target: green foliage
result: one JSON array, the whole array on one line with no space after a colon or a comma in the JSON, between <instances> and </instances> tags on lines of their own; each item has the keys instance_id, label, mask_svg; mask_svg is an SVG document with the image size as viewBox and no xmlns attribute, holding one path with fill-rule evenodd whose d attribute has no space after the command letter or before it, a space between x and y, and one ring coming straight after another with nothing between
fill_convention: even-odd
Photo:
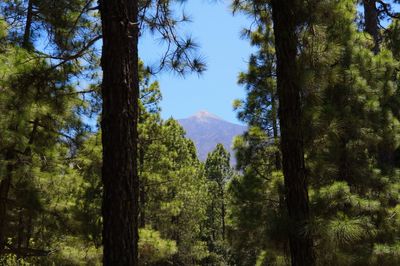
<instances>
[{"instance_id":1,"label":"green foliage","mask_svg":"<svg viewBox=\"0 0 400 266\"><path fill-rule=\"evenodd\" d=\"M158 103L161 98L158 83L150 83L149 76L145 69L141 67L141 109L139 129L139 156L138 160L140 181L140 239L139 243L142 265L195 265L209 256L208 247L202 239L202 232L206 217L206 209L208 202L208 183L205 177L203 164L198 161L194 144L184 136L185 132L175 120L171 119L164 121L160 118ZM101 188L100 177L102 163L100 133L89 136L78 151L75 162L76 171L80 173L83 181L76 199L76 208L74 212L74 216L78 223L79 234L88 245L101 246Z\"/></svg>"},{"instance_id":2,"label":"green foliage","mask_svg":"<svg viewBox=\"0 0 400 266\"><path fill-rule=\"evenodd\" d=\"M74 219L80 224L78 228L81 235L87 242L97 247L101 247L102 242L101 237L102 226L100 214L101 212L101 201L102 187L100 178L101 174L102 159L101 136L99 133L88 138L79 149L75 162L77 171L82 178L81 184L75 199Z\"/></svg>"},{"instance_id":3,"label":"green foliage","mask_svg":"<svg viewBox=\"0 0 400 266\"><path fill-rule=\"evenodd\" d=\"M74 218L75 201L83 181L81 177L72 166L72 160L85 132L85 128L81 120L80 112L86 108L86 102L81 99L69 77L70 72L50 67L47 61L30 52L16 46L12 43L4 41L0 55L0 75L3 77L0 82L1 93L0 98L0 129L2 133L0 140L0 176L2 209L0 218L5 225L0 229L6 239L5 254L12 254L1 258L9 265L47 265L50 261L60 265L98 265L101 259L97 250L86 245L75 233L79 227Z\"/></svg>"},{"instance_id":4,"label":"green foliage","mask_svg":"<svg viewBox=\"0 0 400 266\"><path fill-rule=\"evenodd\" d=\"M371 50L375 44L354 24L356 13L356 1L309 1L309 10L308 28L299 32L299 68L303 90L303 118L306 153L306 164L310 189L310 196L313 220L309 227L315 238L318 264L333 265L395 265L396 255L391 259L383 254L390 254L398 242L398 231L394 230L393 209L398 203L398 162L399 136L397 52L397 20L393 20L384 38L380 53L375 55ZM264 131L266 142L262 140L253 128L244 137L236 140L238 165L243 171L243 179L232 182L233 193L232 220L238 225L237 232L259 227L266 237L258 243L254 241L246 247L237 248L238 259L246 259L246 248L253 253L247 258L259 258L258 263L274 257L274 252L268 252L266 243L270 243L280 256L285 256L285 217L279 220L280 228L276 227L269 231L265 229L274 215L260 216L261 206L256 205L262 197L272 196L267 187L270 182L274 182L271 176L274 144L278 144L277 135L268 127L274 125L273 104L270 100L274 93L274 54L270 20L270 10L262 8L263 1L233 1L236 9L254 17L258 27L254 32L246 31L251 43L256 45L258 52L250 59L248 72L240 74L239 83L244 84L248 93L246 101L234 103L239 112L239 117L251 125L256 125ZM381 247L381 261L377 258L375 246ZM244 265L254 265L255 259L238 263ZM277 205L267 209L275 209L278 214L285 214ZM281 236L281 241L271 242L270 237ZM266 153L259 157L255 155L262 150ZM236 209L234 205L239 204L243 200L242 206ZM267 135L274 137L275 141L268 140ZM282 195L280 190L275 190L275 195ZM240 214L248 208L248 214ZM250 223L240 225L241 220Z\"/></svg>"},{"instance_id":5,"label":"green foliage","mask_svg":"<svg viewBox=\"0 0 400 266\"><path fill-rule=\"evenodd\" d=\"M0 20L0 40L3 40L7 35L7 24L2 20Z\"/></svg>"},{"instance_id":6,"label":"green foliage","mask_svg":"<svg viewBox=\"0 0 400 266\"><path fill-rule=\"evenodd\" d=\"M143 151L143 163L140 167L141 171L142 193L141 203L143 210L140 215L143 223L157 229L164 236L177 242L178 252L174 258L175 263L189 264L194 260L201 260L206 253L200 240L201 226L205 218L205 209L207 202L207 185L202 166L196 156L194 145L190 140L184 138L184 131L178 123L171 119L164 122L157 119L148 119L141 129L142 144L147 145L139 149Z\"/></svg>"},{"instance_id":7,"label":"green foliage","mask_svg":"<svg viewBox=\"0 0 400 266\"><path fill-rule=\"evenodd\" d=\"M283 198L283 177L281 172L276 170L275 165L275 156L276 148L269 140L268 136L263 130L253 127L243 136L236 139L234 145L238 161L237 165L243 174L232 179L228 186L229 198L229 209L228 213L229 221L228 237L231 250L231 258L232 264L241 265L255 265L258 257L258 262L265 261L281 261L285 254L283 249L287 243L287 222L284 199Z\"/></svg>"},{"instance_id":8,"label":"green foliage","mask_svg":"<svg viewBox=\"0 0 400 266\"><path fill-rule=\"evenodd\" d=\"M222 187L232 175L232 171L230 167L230 156L229 152L227 152L222 144L217 144L215 150L210 153L207 157L205 164L205 170L207 175L209 179L215 182Z\"/></svg>"},{"instance_id":9,"label":"green foliage","mask_svg":"<svg viewBox=\"0 0 400 266\"><path fill-rule=\"evenodd\" d=\"M174 241L162 239L159 232L152 230L148 228L142 228L139 232L140 237L139 244L139 251L140 255L139 256L141 265L150 265L162 261L166 263L171 261L172 256L177 253L177 249L176 242Z\"/></svg>"},{"instance_id":10,"label":"green foliage","mask_svg":"<svg viewBox=\"0 0 400 266\"><path fill-rule=\"evenodd\" d=\"M96 71L98 66L95 43L100 32L95 1L31 1L34 12L31 31L26 33L29 1L3 1L0 6L0 208L0 256L0 265L102 265L101 177L102 157L101 132L88 132L85 115L98 111L99 100ZM290 265L288 235L291 226L288 221L284 197L285 187L281 167L279 119L278 115L279 101L276 94L276 59L269 1L233 1L234 10L254 18L254 27L244 30L242 34L256 50L250 57L247 71L239 74L238 83L245 87L246 97L233 102L238 118L249 125L248 131L234 140L237 163L235 172L229 165L230 155L219 143L204 164L198 160L194 144L186 138L183 128L174 119L162 120L160 104L162 98L159 82L154 82L149 70L140 62L140 103L138 161L140 181L140 242L140 262L144 265ZM373 54L374 41L356 25L359 0L306 1L303 12L308 15L304 27L299 28L298 70L301 78L305 156L312 220L300 233L313 233L318 265L400 265L400 92L399 88L400 26L398 19L390 20L387 29L381 32L380 53ZM157 36L167 30L170 34L163 39L170 48L161 62L161 68L173 69L184 75L189 69L201 72L206 68L195 52L196 44L190 39L176 38L179 23L188 21L187 16L173 16L171 1L140 1L143 27ZM381 9L380 19L387 18L387 11ZM46 50L38 42L47 42L51 48Z\"/></svg>"},{"instance_id":11,"label":"green foliage","mask_svg":"<svg viewBox=\"0 0 400 266\"><path fill-rule=\"evenodd\" d=\"M225 264L227 260L227 256L226 229L227 207L226 184L233 178L234 174L233 170L230 165L230 155L228 151L227 152L222 144L217 144L216 148L208 154L205 164L205 174L208 180L208 186L209 200L207 208L207 212L206 229L204 233L205 237L207 240L207 244L213 258L212 262L216 265Z\"/></svg>"}]
</instances>

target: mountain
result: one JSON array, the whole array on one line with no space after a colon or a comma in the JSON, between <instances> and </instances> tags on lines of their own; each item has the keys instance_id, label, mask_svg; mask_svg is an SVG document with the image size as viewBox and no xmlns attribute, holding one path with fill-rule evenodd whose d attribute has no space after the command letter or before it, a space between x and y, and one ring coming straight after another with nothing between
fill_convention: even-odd
<instances>
[{"instance_id":1,"label":"mountain","mask_svg":"<svg viewBox=\"0 0 400 266\"><path fill-rule=\"evenodd\" d=\"M231 153L231 163L235 164L234 155L231 148L233 139L235 136L240 135L247 129L247 127L231 123L224 120L215 115L205 111L201 111L188 118L178 120L178 121L186 131L186 136L194 142L196 146L199 158L204 161L207 158L207 154L213 150L216 146L219 143L223 144L226 149Z\"/></svg>"}]
</instances>

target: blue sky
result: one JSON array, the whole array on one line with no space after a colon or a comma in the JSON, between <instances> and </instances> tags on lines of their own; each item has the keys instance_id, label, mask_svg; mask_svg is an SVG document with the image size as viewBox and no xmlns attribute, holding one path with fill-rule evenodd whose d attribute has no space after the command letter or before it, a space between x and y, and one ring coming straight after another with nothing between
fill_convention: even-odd
<instances>
[{"instance_id":1,"label":"blue sky","mask_svg":"<svg viewBox=\"0 0 400 266\"><path fill-rule=\"evenodd\" d=\"M240 30L249 25L249 20L241 15L233 16L229 6L230 1L189 0L183 7L190 16L193 22L186 24L182 27L183 32L191 35L200 46L200 52L204 57L207 64L207 71L200 76L196 74L190 74L184 78L169 72L160 73L155 77L160 83L163 99L161 105L163 118L173 117L177 119L187 117L201 110L206 110L230 122L239 123L232 108L232 103L234 99L245 97L244 88L236 84L238 72L246 70L249 56L252 50L248 41L240 38ZM140 57L145 63L150 65L156 63L158 58L162 53L162 48L149 34L145 34L139 44Z\"/></svg>"}]
</instances>

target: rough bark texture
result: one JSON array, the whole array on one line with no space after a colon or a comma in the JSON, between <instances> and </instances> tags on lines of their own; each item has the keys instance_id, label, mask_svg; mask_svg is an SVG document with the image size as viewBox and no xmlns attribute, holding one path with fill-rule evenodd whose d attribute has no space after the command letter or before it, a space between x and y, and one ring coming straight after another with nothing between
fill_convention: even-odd
<instances>
[{"instance_id":1,"label":"rough bark texture","mask_svg":"<svg viewBox=\"0 0 400 266\"><path fill-rule=\"evenodd\" d=\"M379 53L380 49L379 45L380 43L379 24L378 11L376 5L376 0L363 0L364 11L365 23L364 21L365 27L365 31L371 35L374 41L374 46L373 51L375 54Z\"/></svg>"},{"instance_id":2,"label":"rough bark texture","mask_svg":"<svg viewBox=\"0 0 400 266\"><path fill-rule=\"evenodd\" d=\"M275 43L277 59L277 85L279 101L279 112L281 136L282 162L285 184L285 193L290 223L292 227L289 234L289 241L292 265L300 266L311 266L315 265L315 257L313 251L313 244L312 237L308 234L304 232L304 226L308 223L309 217L309 205L306 175L304 161L304 154L301 115L301 91L296 63L298 47L297 42L298 40L297 35L299 12L301 1L295 0L273 0L272 3Z\"/></svg>"},{"instance_id":3,"label":"rough bark texture","mask_svg":"<svg viewBox=\"0 0 400 266\"><path fill-rule=\"evenodd\" d=\"M103 262L105 266L138 265L138 193L139 183L137 171L137 139L138 103L139 86L138 81L138 53L137 49L138 35L137 12L137 0L99 0L102 24L103 47L101 64L103 71L102 98L103 96L102 131L103 159L102 177L103 185L103 203L102 207L103 223L103 239L104 255Z\"/></svg>"}]
</instances>

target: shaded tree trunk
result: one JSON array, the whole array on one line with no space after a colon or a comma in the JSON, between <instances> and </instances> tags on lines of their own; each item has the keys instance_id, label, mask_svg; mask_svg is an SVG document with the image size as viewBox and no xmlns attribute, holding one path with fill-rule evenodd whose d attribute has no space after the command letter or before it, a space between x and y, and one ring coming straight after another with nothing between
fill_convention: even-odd
<instances>
[{"instance_id":1,"label":"shaded tree trunk","mask_svg":"<svg viewBox=\"0 0 400 266\"><path fill-rule=\"evenodd\" d=\"M12 177L15 166L15 155L12 149L8 150L5 156L5 159L7 163L6 170L6 175L0 183L0 255L3 254L5 246L7 240L5 231L8 220L7 214L8 204L8 197L11 186Z\"/></svg>"},{"instance_id":2,"label":"shaded tree trunk","mask_svg":"<svg viewBox=\"0 0 400 266\"><path fill-rule=\"evenodd\" d=\"M103 218L103 243L104 253L103 262L105 266L124 265L138 265L138 205L139 183L137 170L137 148L138 134L137 130L139 86L138 77L138 52L137 48L138 34L137 12L138 8L136 0L99 0L100 8L103 38L103 46L101 64L103 71L102 95L103 99L102 126L103 162L102 172L103 194L102 214Z\"/></svg>"},{"instance_id":3,"label":"shaded tree trunk","mask_svg":"<svg viewBox=\"0 0 400 266\"><path fill-rule=\"evenodd\" d=\"M274 144L277 145L278 145L279 141L278 124L277 117L277 103L275 97L275 95L272 95L271 99L272 105L272 122L273 132ZM278 151L276 152L275 153L275 166L277 170L281 170L282 166L281 160L281 156L279 151Z\"/></svg>"},{"instance_id":4,"label":"shaded tree trunk","mask_svg":"<svg viewBox=\"0 0 400 266\"><path fill-rule=\"evenodd\" d=\"M373 51L375 54L379 53L380 49L380 43L379 24L378 11L376 5L376 0L363 0L364 12L364 16L365 20L364 23L365 32L369 33L372 37L374 41L374 46Z\"/></svg>"},{"instance_id":5,"label":"shaded tree trunk","mask_svg":"<svg viewBox=\"0 0 400 266\"><path fill-rule=\"evenodd\" d=\"M347 182L349 184L353 183L352 182L349 178L349 167L347 149L347 145L348 141L347 138L342 137L340 140L339 146L340 148L339 165L338 170L339 180Z\"/></svg>"},{"instance_id":6,"label":"shaded tree trunk","mask_svg":"<svg viewBox=\"0 0 400 266\"><path fill-rule=\"evenodd\" d=\"M28 248L30 247L30 240L32 235L33 227L33 213L30 211L28 211L27 230L26 237L26 241L25 245L27 249Z\"/></svg>"},{"instance_id":7,"label":"shaded tree trunk","mask_svg":"<svg viewBox=\"0 0 400 266\"><path fill-rule=\"evenodd\" d=\"M21 250L23 242L24 232L24 225L23 214L23 210L22 208L18 210L18 223L17 240L17 250ZM20 255L22 254L17 254L17 260L21 258Z\"/></svg>"},{"instance_id":8,"label":"shaded tree trunk","mask_svg":"<svg viewBox=\"0 0 400 266\"><path fill-rule=\"evenodd\" d=\"M144 149L140 147L139 152L139 167L140 169L139 173L140 189L140 196L139 194L140 200L139 198L140 206L139 214L140 220L140 225L139 223L140 228L144 228L146 225L146 188L145 183L143 178L144 166Z\"/></svg>"},{"instance_id":9,"label":"shaded tree trunk","mask_svg":"<svg viewBox=\"0 0 400 266\"><path fill-rule=\"evenodd\" d=\"M31 0L29 0L28 5L27 14L24 32L22 47L29 50L30 48L31 50L31 32L33 13L33 1Z\"/></svg>"},{"instance_id":10,"label":"shaded tree trunk","mask_svg":"<svg viewBox=\"0 0 400 266\"><path fill-rule=\"evenodd\" d=\"M11 176L6 176L0 183L0 254L2 254L6 243L6 239L5 232L7 221L7 205L8 195L11 184ZM8 172L10 171L9 166L7 170Z\"/></svg>"},{"instance_id":11,"label":"shaded tree trunk","mask_svg":"<svg viewBox=\"0 0 400 266\"><path fill-rule=\"evenodd\" d=\"M297 68L297 59L298 43L297 32L299 24L301 1L295 0L272 0L272 6L276 53L277 57L277 85L279 101L279 110L282 158L285 188L286 202L290 221L291 229L289 233L289 241L292 265L305 266L311 266L315 265L315 258L313 250L313 243L311 235L303 231L305 226L309 221L309 203L304 158L304 153L301 114L301 90Z\"/></svg>"}]
</instances>

